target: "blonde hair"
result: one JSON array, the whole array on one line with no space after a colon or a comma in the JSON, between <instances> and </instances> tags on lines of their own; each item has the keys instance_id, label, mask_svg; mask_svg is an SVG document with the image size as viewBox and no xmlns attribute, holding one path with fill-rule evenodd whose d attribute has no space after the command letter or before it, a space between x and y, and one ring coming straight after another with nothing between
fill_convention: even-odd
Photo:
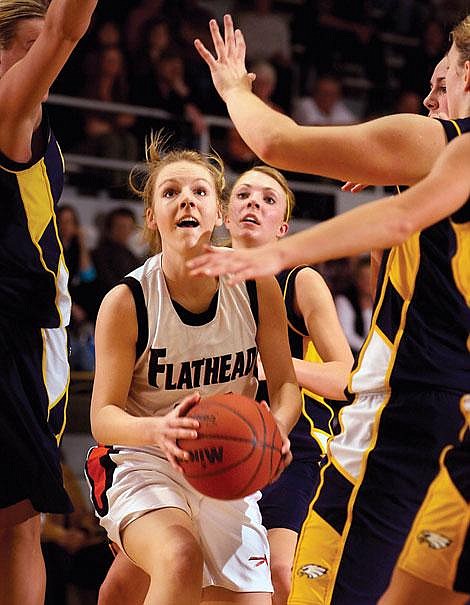
<instances>
[{"instance_id":1,"label":"blonde hair","mask_svg":"<svg viewBox=\"0 0 470 605\"><path fill-rule=\"evenodd\" d=\"M288 222L291 218L293 209L295 205L295 196L290 188L286 179L283 174L273 167L265 165L259 165L251 168L240 175L233 184L232 191L240 180L247 174L251 172L259 172L269 176L275 180L280 186L285 194L286 202L286 208L284 214L284 221Z\"/></svg>"},{"instance_id":2,"label":"blonde hair","mask_svg":"<svg viewBox=\"0 0 470 605\"><path fill-rule=\"evenodd\" d=\"M466 61L470 60L470 15L468 15L458 23L451 33L451 39L458 51L460 56L460 65L462 66Z\"/></svg>"},{"instance_id":3,"label":"blonde hair","mask_svg":"<svg viewBox=\"0 0 470 605\"><path fill-rule=\"evenodd\" d=\"M224 163L218 154L203 154L195 150L179 149L166 150L168 139L161 131L157 133L152 133L146 145L146 161L143 168L136 167L130 172L129 183L132 191L143 200L145 213L153 206L153 202L157 177L163 168L174 163L184 161L192 163L205 168L212 178L215 187L218 203L222 205L225 193ZM161 240L159 232L149 229L144 221L143 238L148 245L153 255L161 250Z\"/></svg>"},{"instance_id":4,"label":"blonde hair","mask_svg":"<svg viewBox=\"0 0 470 605\"><path fill-rule=\"evenodd\" d=\"M49 3L49 0L0 0L0 49L7 50L11 45L16 34L17 23L22 20L35 18L44 19L46 14Z\"/></svg>"}]
</instances>

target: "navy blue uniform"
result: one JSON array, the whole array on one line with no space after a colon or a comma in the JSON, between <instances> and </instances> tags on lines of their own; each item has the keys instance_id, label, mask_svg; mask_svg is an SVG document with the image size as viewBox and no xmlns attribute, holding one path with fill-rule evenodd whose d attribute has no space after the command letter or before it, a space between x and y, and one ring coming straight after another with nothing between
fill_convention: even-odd
<instances>
[{"instance_id":1,"label":"navy blue uniform","mask_svg":"<svg viewBox=\"0 0 470 605\"><path fill-rule=\"evenodd\" d=\"M333 432L334 409L321 397L302 387L302 412L298 421L289 435L293 460L276 482L263 490L263 496L259 503L264 525L267 529L278 528L287 528L299 533L307 513L310 502L317 486L319 474L319 463L326 451L326 442ZM276 277L283 293L288 319L288 334L292 357L320 363L321 359L314 347L303 319L297 315L294 309L295 289L295 279L300 271L310 269L304 266L300 266L293 269L282 272ZM267 399L266 383L262 383L258 392L257 399Z\"/></svg>"},{"instance_id":2,"label":"navy blue uniform","mask_svg":"<svg viewBox=\"0 0 470 605\"><path fill-rule=\"evenodd\" d=\"M70 298L67 291L68 275L58 234L55 211L63 186L63 158L45 116L34 135L32 143L33 157L29 162L22 164L12 161L0 153L0 197L2 201L2 217L0 232L0 423L1 430L0 457L3 484L0 492L0 507L7 507L27 498L37 510L43 512L66 512L72 508L63 486L57 448L64 429L69 377L66 328L70 314Z\"/></svg>"},{"instance_id":3,"label":"navy blue uniform","mask_svg":"<svg viewBox=\"0 0 470 605\"><path fill-rule=\"evenodd\" d=\"M470 331L470 199L453 215L411 236L403 243L394 247L384 255L371 328L352 373L349 387L354 402L341 410L340 421L343 431L329 442L329 462L321 472L321 483L302 531L302 538L294 564L294 580L289 604L374 605L387 587L393 570L420 507L439 470L440 457L446 447L459 445L464 420L460 409L462 398L470 389L469 335ZM442 122L448 140L470 130L470 118Z\"/></svg>"}]
</instances>

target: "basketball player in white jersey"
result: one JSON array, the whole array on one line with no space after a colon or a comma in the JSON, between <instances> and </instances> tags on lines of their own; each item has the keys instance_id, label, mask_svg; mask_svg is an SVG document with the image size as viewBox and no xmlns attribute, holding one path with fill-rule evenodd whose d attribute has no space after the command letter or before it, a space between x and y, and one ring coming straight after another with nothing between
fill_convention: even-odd
<instances>
[{"instance_id":1,"label":"basketball player in white jersey","mask_svg":"<svg viewBox=\"0 0 470 605\"><path fill-rule=\"evenodd\" d=\"M174 604L223 603L267 605L272 601L268 545L257 502L259 492L241 500L220 501L202 496L186 482L179 463L190 455L179 448L176 440L197 437L198 422L184 415L204 395L235 392L254 397L257 385L253 372L258 349L266 371L273 414L284 437L283 455L290 459L287 435L300 413L300 397L289 352L286 322L281 293L274 279L263 280L229 288L225 279L190 279L185 263L203 250L221 217L219 202L223 187L222 169L193 151L171 152L162 157L157 140L149 146L148 173L142 193L146 206L146 225L153 244L160 240L162 252L152 257L106 296L99 312L96 333L97 362L91 414L93 433L98 442L115 445L94 447L88 455L87 473L96 510L111 540L150 577L150 585L144 603Z\"/></svg>"}]
</instances>

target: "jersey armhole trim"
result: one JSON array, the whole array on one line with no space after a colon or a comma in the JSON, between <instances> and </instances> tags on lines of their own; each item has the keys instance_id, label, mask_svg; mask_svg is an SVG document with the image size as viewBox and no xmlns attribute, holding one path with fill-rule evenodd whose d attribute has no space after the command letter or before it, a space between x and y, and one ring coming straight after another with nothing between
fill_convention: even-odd
<instances>
[{"instance_id":1,"label":"jersey armhole trim","mask_svg":"<svg viewBox=\"0 0 470 605\"><path fill-rule=\"evenodd\" d=\"M245 282L250 302L250 305L252 312L257 327L258 329L259 323L259 310L257 289L256 280L248 280Z\"/></svg>"},{"instance_id":2,"label":"jersey armhole trim","mask_svg":"<svg viewBox=\"0 0 470 605\"><path fill-rule=\"evenodd\" d=\"M136 361L142 355L146 348L148 341L149 332L148 327L148 318L146 305L141 283L133 277L127 276L119 283L126 285L130 289L133 296L136 308L138 331L136 346Z\"/></svg>"}]
</instances>

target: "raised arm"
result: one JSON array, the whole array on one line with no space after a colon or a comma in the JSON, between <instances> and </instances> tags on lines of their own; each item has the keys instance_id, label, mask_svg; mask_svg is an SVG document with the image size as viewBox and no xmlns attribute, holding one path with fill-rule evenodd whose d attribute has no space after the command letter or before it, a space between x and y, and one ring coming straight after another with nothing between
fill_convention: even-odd
<instances>
[{"instance_id":1,"label":"raised arm","mask_svg":"<svg viewBox=\"0 0 470 605\"><path fill-rule=\"evenodd\" d=\"M440 123L415 114L404 114L389 116L361 124L337 127L325 126L321 127L299 126L293 120L269 107L250 91L254 74L247 74L245 63L245 43L240 30L234 31L231 17L226 15L224 19L225 32L223 39L215 20L209 23L216 54L215 58L198 39L194 42L199 53L209 66L216 89L227 105L229 114L241 136L254 152L267 163L283 169L320 175L338 179L384 185L389 184L413 184L428 173L446 142L444 131Z\"/></svg>"},{"instance_id":2,"label":"raised arm","mask_svg":"<svg viewBox=\"0 0 470 605\"><path fill-rule=\"evenodd\" d=\"M0 147L7 155L11 148L15 149L14 141L18 136L28 138L28 131L32 131L37 112L49 89L76 45L88 28L92 14L97 4L97 0L52 0L46 14L43 27L38 29L39 19L20 19L16 25L16 35L12 43L17 45L15 56L11 58L13 64L5 73L5 65L2 69L3 74L0 80ZM23 32L24 36L18 36L19 32Z\"/></svg>"},{"instance_id":3,"label":"raised arm","mask_svg":"<svg viewBox=\"0 0 470 605\"><path fill-rule=\"evenodd\" d=\"M278 273L282 269L304 263L313 264L326 260L360 254L375 248L387 248L401 243L412 234L427 227L453 213L466 202L470 194L470 173L468 166L470 155L470 134L465 134L449 144L427 177L398 196L389 197L365 204L330 220L269 245L257 248L255 256L250 250L233 250L227 253L221 250L210 249L207 253L188 263L194 274L231 274L233 282L258 276Z\"/></svg>"}]
</instances>

